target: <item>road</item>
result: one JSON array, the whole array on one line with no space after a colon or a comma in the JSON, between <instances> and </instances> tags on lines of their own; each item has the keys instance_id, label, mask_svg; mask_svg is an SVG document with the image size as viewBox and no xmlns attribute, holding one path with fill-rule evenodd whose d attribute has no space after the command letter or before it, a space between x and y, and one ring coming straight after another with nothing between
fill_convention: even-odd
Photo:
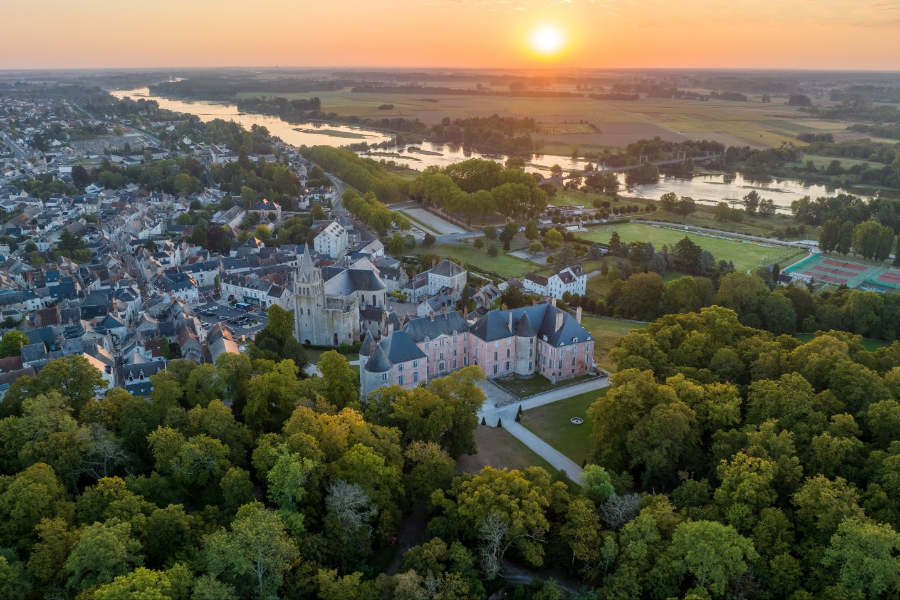
<instances>
[{"instance_id":1,"label":"road","mask_svg":"<svg viewBox=\"0 0 900 600\"><path fill-rule=\"evenodd\" d=\"M609 385L609 377L597 378L589 381L548 391L521 401L510 401L511 395L489 381L484 382L481 386L488 397L478 414L479 423L483 418L488 426L495 426L501 421L502 427L553 466L554 468L564 470L569 478L576 483L581 484L580 476L583 470L580 466L519 423L515 419L519 406L525 411L581 394L601 389Z\"/></svg>"},{"instance_id":2,"label":"road","mask_svg":"<svg viewBox=\"0 0 900 600\"><path fill-rule=\"evenodd\" d=\"M28 157L26 153L4 132L0 132L0 137L3 141L13 152L19 159L25 161Z\"/></svg>"}]
</instances>

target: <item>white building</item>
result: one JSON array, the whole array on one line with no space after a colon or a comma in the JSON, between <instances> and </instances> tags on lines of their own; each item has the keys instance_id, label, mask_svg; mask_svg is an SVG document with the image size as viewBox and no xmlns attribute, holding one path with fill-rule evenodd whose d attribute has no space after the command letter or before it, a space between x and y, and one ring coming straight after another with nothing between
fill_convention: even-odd
<instances>
[{"instance_id":1,"label":"white building","mask_svg":"<svg viewBox=\"0 0 900 600\"><path fill-rule=\"evenodd\" d=\"M349 245L348 235L346 229L334 221L320 223L317 229L318 233L314 239L314 249L320 254L333 258L339 258L348 249Z\"/></svg>"},{"instance_id":2,"label":"white building","mask_svg":"<svg viewBox=\"0 0 900 600\"><path fill-rule=\"evenodd\" d=\"M562 270L548 278L531 273L526 276L522 281L525 290L538 295L561 299L567 291L570 295L578 294L584 296L586 289L587 277L580 266L576 265Z\"/></svg>"}]
</instances>

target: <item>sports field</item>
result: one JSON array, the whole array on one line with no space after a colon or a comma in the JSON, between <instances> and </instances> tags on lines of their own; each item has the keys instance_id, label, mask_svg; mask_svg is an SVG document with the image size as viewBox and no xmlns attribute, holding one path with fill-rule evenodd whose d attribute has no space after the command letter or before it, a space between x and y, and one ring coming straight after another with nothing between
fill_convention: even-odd
<instances>
[{"instance_id":1,"label":"sports field","mask_svg":"<svg viewBox=\"0 0 900 600\"><path fill-rule=\"evenodd\" d=\"M520 277L541 267L535 263L521 259L504 252L499 242L493 242L486 242L484 248L480 249L476 248L472 245L459 243L437 244L427 247L419 245L412 253L419 254L435 254L440 256L463 261L468 265L472 265L508 278ZM489 245L498 245L499 254L495 257L491 257L486 253Z\"/></svg>"},{"instance_id":2,"label":"sports field","mask_svg":"<svg viewBox=\"0 0 900 600\"><path fill-rule=\"evenodd\" d=\"M745 271L773 262L786 265L800 258L806 252L792 248L772 243L752 242L697 232L637 223L629 223L621 225L612 225L594 229L581 237L588 240L606 244L610 239L614 231L618 233L621 240L625 244L636 241L652 243L657 251L665 244L673 246L686 236L704 249L712 253L716 260L733 261L737 271Z\"/></svg>"},{"instance_id":3,"label":"sports field","mask_svg":"<svg viewBox=\"0 0 900 600\"><path fill-rule=\"evenodd\" d=\"M807 259L785 270L786 273L803 280L836 285L846 285L851 288L857 288L869 291L888 292L900 290L900 269L882 265L852 261L840 257L821 254L814 254Z\"/></svg>"}]
</instances>

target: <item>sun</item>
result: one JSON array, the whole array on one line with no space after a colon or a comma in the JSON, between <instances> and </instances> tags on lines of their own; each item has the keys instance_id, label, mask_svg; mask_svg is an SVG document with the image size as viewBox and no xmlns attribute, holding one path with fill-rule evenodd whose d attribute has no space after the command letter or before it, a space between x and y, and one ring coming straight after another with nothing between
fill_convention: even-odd
<instances>
[{"instance_id":1,"label":"sun","mask_svg":"<svg viewBox=\"0 0 900 600\"><path fill-rule=\"evenodd\" d=\"M548 56L556 54L561 50L565 43L565 36L562 30L558 27L553 25L546 24L540 26L533 31L531 35L531 45L534 51L541 55Z\"/></svg>"}]
</instances>

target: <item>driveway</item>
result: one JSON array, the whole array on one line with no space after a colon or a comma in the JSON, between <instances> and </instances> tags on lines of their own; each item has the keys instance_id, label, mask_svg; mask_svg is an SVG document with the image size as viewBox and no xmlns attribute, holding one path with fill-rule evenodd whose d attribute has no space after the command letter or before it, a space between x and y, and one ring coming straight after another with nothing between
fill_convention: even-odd
<instances>
[{"instance_id":1,"label":"driveway","mask_svg":"<svg viewBox=\"0 0 900 600\"><path fill-rule=\"evenodd\" d=\"M609 385L609 377L597 378L580 383L551 390L519 402L508 392L500 388L488 380L479 385L488 397L478 413L478 420L484 419L488 426L497 426L498 421L502 422L502 427L553 466L554 468L564 470L569 478L576 483L581 484L580 476L582 471L580 466L519 423L515 419L519 406L525 411L581 394L598 390Z\"/></svg>"}]
</instances>

